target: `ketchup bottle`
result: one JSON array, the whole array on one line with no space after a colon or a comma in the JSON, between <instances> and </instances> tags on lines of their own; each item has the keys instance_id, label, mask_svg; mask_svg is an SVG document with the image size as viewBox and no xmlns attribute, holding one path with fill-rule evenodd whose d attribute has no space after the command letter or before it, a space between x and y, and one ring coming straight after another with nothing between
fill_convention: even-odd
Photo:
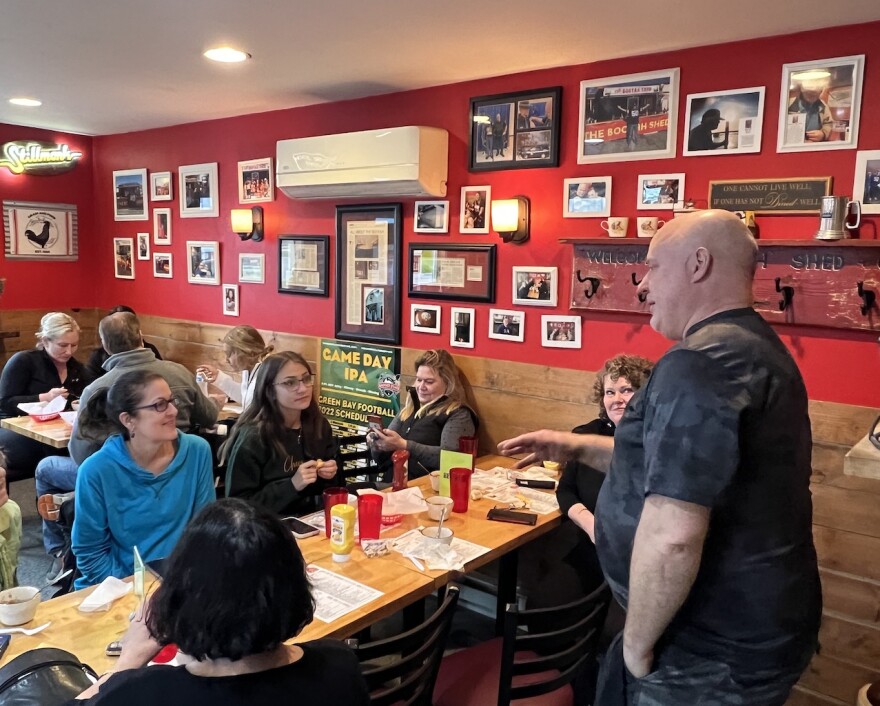
<instances>
[{"instance_id":1,"label":"ketchup bottle","mask_svg":"<svg viewBox=\"0 0 880 706\"><path fill-rule=\"evenodd\" d=\"M408 480L408 460L410 455L407 450L397 450L392 453L393 473L392 490L397 491L402 490L407 488Z\"/></svg>"}]
</instances>

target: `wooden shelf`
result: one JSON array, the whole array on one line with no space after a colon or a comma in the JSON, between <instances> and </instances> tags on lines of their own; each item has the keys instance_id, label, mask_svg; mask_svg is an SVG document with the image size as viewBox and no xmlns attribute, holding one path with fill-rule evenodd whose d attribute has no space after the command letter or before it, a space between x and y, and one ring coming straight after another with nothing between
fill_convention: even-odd
<instances>
[{"instance_id":1,"label":"wooden shelf","mask_svg":"<svg viewBox=\"0 0 880 706\"><path fill-rule=\"evenodd\" d=\"M800 247L810 246L857 247L880 247L880 240L843 239L839 240L819 240L815 239L807 240L765 240L757 239L758 246L770 246L777 247L781 246ZM603 245L613 244L626 245L637 245L641 244L649 245L651 238L617 238L605 237L603 238L560 238L557 242L572 244Z\"/></svg>"}]
</instances>

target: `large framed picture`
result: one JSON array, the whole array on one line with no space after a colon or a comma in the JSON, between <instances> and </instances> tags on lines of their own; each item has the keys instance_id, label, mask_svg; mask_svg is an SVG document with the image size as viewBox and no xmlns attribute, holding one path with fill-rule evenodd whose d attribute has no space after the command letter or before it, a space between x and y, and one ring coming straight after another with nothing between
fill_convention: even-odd
<instances>
[{"instance_id":1,"label":"large framed picture","mask_svg":"<svg viewBox=\"0 0 880 706\"><path fill-rule=\"evenodd\" d=\"M513 285L512 301L514 305L524 305L554 307L557 305L558 271L556 267L522 266L515 266L512 270L513 275L512 279Z\"/></svg>"},{"instance_id":2,"label":"large framed picture","mask_svg":"<svg viewBox=\"0 0 880 706\"><path fill-rule=\"evenodd\" d=\"M473 172L495 170L559 166L559 118L561 110L561 87L552 87L528 92L512 93L472 98L470 102L470 158L469 169Z\"/></svg>"},{"instance_id":3,"label":"large framed picture","mask_svg":"<svg viewBox=\"0 0 880 706\"><path fill-rule=\"evenodd\" d=\"M475 322L475 309L471 308L452 307L450 311L450 346L454 347L469 348L474 348L475 342L474 330Z\"/></svg>"},{"instance_id":4,"label":"large framed picture","mask_svg":"<svg viewBox=\"0 0 880 706\"><path fill-rule=\"evenodd\" d=\"M823 60L783 64L777 146L777 152L794 152L857 148L864 64L864 54Z\"/></svg>"},{"instance_id":5,"label":"large framed picture","mask_svg":"<svg viewBox=\"0 0 880 706\"><path fill-rule=\"evenodd\" d=\"M667 174L647 174L638 176L637 199L637 210L674 210L676 203L683 202L685 195L685 173L669 173Z\"/></svg>"},{"instance_id":6,"label":"large framed picture","mask_svg":"<svg viewBox=\"0 0 880 706\"><path fill-rule=\"evenodd\" d=\"M401 325L401 289L402 205L398 203L336 206L337 255L336 260L336 338L350 340L396 344L400 343Z\"/></svg>"},{"instance_id":7,"label":"large framed picture","mask_svg":"<svg viewBox=\"0 0 880 706\"><path fill-rule=\"evenodd\" d=\"M611 212L611 196L612 180L610 176L569 178L564 180L563 207L563 217L571 218L609 217Z\"/></svg>"},{"instance_id":8,"label":"large framed picture","mask_svg":"<svg viewBox=\"0 0 880 706\"><path fill-rule=\"evenodd\" d=\"M238 186L240 203L270 202L274 200L274 176L271 157L238 162Z\"/></svg>"},{"instance_id":9,"label":"large framed picture","mask_svg":"<svg viewBox=\"0 0 880 706\"><path fill-rule=\"evenodd\" d=\"M156 208L153 212L153 245L171 245L172 241L171 208Z\"/></svg>"},{"instance_id":10,"label":"large framed picture","mask_svg":"<svg viewBox=\"0 0 880 706\"><path fill-rule=\"evenodd\" d=\"M113 238L114 250L114 272L116 278L127 279L134 279L134 240L131 238Z\"/></svg>"},{"instance_id":11,"label":"large framed picture","mask_svg":"<svg viewBox=\"0 0 880 706\"><path fill-rule=\"evenodd\" d=\"M675 157L676 144L679 68L658 71L586 80L580 83L578 142L578 163L615 162Z\"/></svg>"},{"instance_id":12,"label":"large framed picture","mask_svg":"<svg viewBox=\"0 0 880 706\"><path fill-rule=\"evenodd\" d=\"M150 200L155 201L169 201L173 199L172 176L171 172L156 172L150 174Z\"/></svg>"},{"instance_id":13,"label":"large framed picture","mask_svg":"<svg viewBox=\"0 0 880 706\"><path fill-rule=\"evenodd\" d=\"M218 242L204 241L187 241L186 245L188 261L187 278L188 282L196 284L215 285L220 285L219 272L220 274L219 246Z\"/></svg>"},{"instance_id":14,"label":"large framed picture","mask_svg":"<svg viewBox=\"0 0 880 706\"><path fill-rule=\"evenodd\" d=\"M541 317L541 330L542 346L550 348L566 348L581 349L581 316L565 316L551 315Z\"/></svg>"},{"instance_id":15,"label":"large framed picture","mask_svg":"<svg viewBox=\"0 0 880 706\"><path fill-rule=\"evenodd\" d=\"M856 164L853 189L853 199L861 201L861 211L870 214L880 214L880 149L871 151L859 151L856 155Z\"/></svg>"},{"instance_id":16,"label":"large framed picture","mask_svg":"<svg viewBox=\"0 0 880 706\"><path fill-rule=\"evenodd\" d=\"M157 278L173 278L172 254L163 252L162 253L154 252L152 257L153 259L153 275Z\"/></svg>"},{"instance_id":17,"label":"large framed picture","mask_svg":"<svg viewBox=\"0 0 880 706\"><path fill-rule=\"evenodd\" d=\"M76 205L3 200L2 204L5 236L5 258L11 260L77 261L78 257L78 221Z\"/></svg>"},{"instance_id":18,"label":"large framed picture","mask_svg":"<svg viewBox=\"0 0 880 706\"><path fill-rule=\"evenodd\" d=\"M215 217L219 216L219 198L218 167L216 162L182 166L179 168L180 210L180 218Z\"/></svg>"},{"instance_id":19,"label":"large framed picture","mask_svg":"<svg viewBox=\"0 0 880 706\"><path fill-rule=\"evenodd\" d=\"M760 153L761 146L765 87L764 86L687 95L686 107L684 156L702 156L753 153Z\"/></svg>"},{"instance_id":20,"label":"large framed picture","mask_svg":"<svg viewBox=\"0 0 880 706\"><path fill-rule=\"evenodd\" d=\"M441 201L416 201L414 213L414 233L448 233L449 219L449 200Z\"/></svg>"},{"instance_id":21,"label":"large framed picture","mask_svg":"<svg viewBox=\"0 0 880 706\"><path fill-rule=\"evenodd\" d=\"M279 240L279 278L278 291L285 293L328 296L329 290L329 236L280 235Z\"/></svg>"},{"instance_id":22,"label":"large framed picture","mask_svg":"<svg viewBox=\"0 0 880 706\"><path fill-rule=\"evenodd\" d=\"M128 170L119 170L112 173L114 193L114 220L119 221L141 221L148 220L147 169L130 169Z\"/></svg>"},{"instance_id":23,"label":"large framed picture","mask_svg":"<svg viewBox=\"0 0 880 706\"><path fill-rule=\"evenodd\" d=\"M250 283L263 284L265 281L265 255L261 253L239 253L239 283Z\"/></svg>"},{"instance_id":24,"label":"large framed picture","mask_svg":"<svg viewBox=\"0 0 880 706\"><path fill-rule=\"evenodd\" d=\"M524 341L524 333L525 313L520 311L496 309L490 309L489 314L489 323L488 334L489 338L518 342Z\"/></svg>"},{"instance_id":25,"label":"large framed picture","mask_svg":"<svg viewBox=\"0 0 880 706\"><path fill-rule=\"evenodd\" d=\"M427 242L409 244L408 270L409 274L408 296L416 298L456 300L460 301L495 302L496 245L459 244L453 245L439 245Z\"/></svg>"}]
</instances>

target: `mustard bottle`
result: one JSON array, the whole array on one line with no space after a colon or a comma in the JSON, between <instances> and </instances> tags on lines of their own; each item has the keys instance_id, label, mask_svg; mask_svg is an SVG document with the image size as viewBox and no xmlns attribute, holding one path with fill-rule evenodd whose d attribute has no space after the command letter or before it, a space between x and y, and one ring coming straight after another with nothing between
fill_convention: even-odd
<instances>
[{"instance_id":1,"label":"mustard bottle","mask_svg":"<svg viewBox=\"0 0 880 706\"><path fill-rule=\"evenodd\" d=\"M336 504L331 509L331 525L330 542L334 562L344 562L349 560L354 544L355 509L347 504Z\"/></svg>"}]
</instances>

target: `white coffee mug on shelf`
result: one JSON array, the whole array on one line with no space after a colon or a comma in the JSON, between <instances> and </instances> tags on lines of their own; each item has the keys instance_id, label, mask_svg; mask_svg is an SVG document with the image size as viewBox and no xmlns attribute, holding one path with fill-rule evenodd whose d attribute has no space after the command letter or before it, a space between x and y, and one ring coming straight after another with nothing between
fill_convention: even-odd
<instances>
[{"instance_id":1,"label":"white coffee mug on shelf","mask_svg":"<svg viewBox=\"0 0 880 706\"><path fill-rule=\"evenodd\" d=\"M653 237L659 228L665 224L665 221L656 217L639 217L637 220L638 237Z\"/></svg>"},{"instance_id":2,"label":"white coffee mug on shelf","mask_svg":"<svg viewBox=\"0 0 880 706\"><path fill-rule=\"evenodd\" d=\"M626 236L628 228L629 217L611 217L607 220L601 221L600 226L607 232L610 237L621 238Z\"/></svg>"}]
</instances>

